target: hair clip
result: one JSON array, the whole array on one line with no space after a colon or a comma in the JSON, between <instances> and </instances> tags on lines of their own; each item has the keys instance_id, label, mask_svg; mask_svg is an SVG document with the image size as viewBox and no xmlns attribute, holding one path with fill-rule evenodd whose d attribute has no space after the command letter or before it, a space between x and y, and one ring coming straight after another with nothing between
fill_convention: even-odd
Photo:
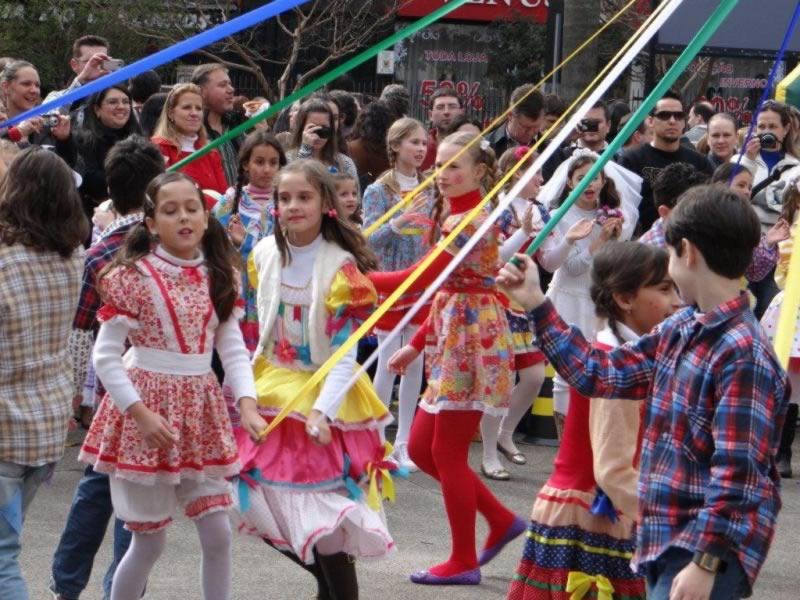
<instances>
[{"instance_id":1,"label":"hair clip","mask_svg":"<svg viewBox=\"0 0 800 600\"><path fill-rule=\"evenodd\" d=\"M329 166L328 168L328 172L332 174L336 174L340 171L339 170L337 167L333 166Z\"/></svg>"},{"instance_id":2,"label":"hair clip","mask_svg":"<svg viewBox=\"0 0 800 600\"><path fill-rule=\"evenodd\" d=\"M480 143L480 147L482 151L486 152L490 149L491 145L488 139L484 138L482 138Z\"/></svg>"},{"instance_id":3,"label":"hair clip","mask_svg":"<svg viewBox=\"0 0 800 600\"><path fill-rule=\"evenodd\" d=\"M336 209L334 207L327 212L327 216L331 218L336 218L338 217L338 213Z\"/></svg>"},{"instance_id":4,"label":"hair clip","mask_svg":"<svg viewBox=\"0 0 800 600\"><path fill-rule=\"evenodd\" d=\"M274 207L273 207L269 209L269 212L272 217L277 218L280 216L280 213L278 209Z\"/></svg>"},{"instance_id":5,"label":"hair clip","mask_svg":"<svg viewBox=\"0 0 800 600\"><path fill-rule=\"evenodd\" d=\"M514 156L515 160L520 161L523 159L530 150L530 147L526 146L517 146L514 151Z\"/></svg>"}]
</instances>

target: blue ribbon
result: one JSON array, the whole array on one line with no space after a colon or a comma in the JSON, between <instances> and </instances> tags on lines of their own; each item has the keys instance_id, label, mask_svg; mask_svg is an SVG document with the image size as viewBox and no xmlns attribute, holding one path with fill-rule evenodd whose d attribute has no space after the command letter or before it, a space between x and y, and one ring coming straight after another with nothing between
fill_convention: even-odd
<instances>
[{"instance_id":1,"label":"blue ribbon","mask_svg":"<svg viewBox=\"0 0 800 600\"><path fill-rule=\"evenodd\" d=\"M344 457L343 480L350 499L357 501L361 499L364 493L355 480L350 476L351 463L352 465L349 455L345 454Z\"/></svg>"},{"instance_id":2,"label":"blue ribbon","mask_svg":"<svg viewBox=\"0 0 800 600\"><path fill-rule=\"evenodd\" d=\"M742 160L745 155L745 150L749 142L752 138L762 106L768 99L774 86L779 66L782 61L800 17L800 0L798 0L795 10L771 71L766 87L765 87L760 100L753 114L748 132L739 155L736 167L733 172L728 183L730 184L740 169Z\"/></svg>"},{"instance_id":3,"label":"blue ribbon","mask_svg":"<svg viewBox=\"0 0 800 600\"><path fill-rule=\"evenodd\" d=\"M10 127L28 119L47 113L64 105L68 105L115 85L126 81L146 71L151 70L175 60L184 55L191 53L288 11L310 0L274 0L274 1L215 27L137 61L117 71L107 74L56 99L38 106L0 124L0 128Z\"/></svg>"},{"instance_id":4,"label":"blue ribbon","mask_svg":"<svg viewBox=\"0 0 800 600\"><path fill-rule=\"evenodd\" d=\"M618 520L618 514L611 500L602 489L601 490L598 486L595 498L590 509L590 513L596 516L607 517L612 523L616 523Z\"/></svg>"},{"instance_id":5,"label":"blue ribbon","mask_svg":"<svg viewBox=\"0 0 800 600\"><path fill-rule=\"evenodd\" d=\"M250 487L250 482L241 476L236 478L238 481L238 491L240 510L242 512L247 512L250 507L250 501L249 497ZM255 482L266 485L267 481L262 476L260 469L254 468L249 471L245 472L244 475Z\"/></svg>"}]
</instances>

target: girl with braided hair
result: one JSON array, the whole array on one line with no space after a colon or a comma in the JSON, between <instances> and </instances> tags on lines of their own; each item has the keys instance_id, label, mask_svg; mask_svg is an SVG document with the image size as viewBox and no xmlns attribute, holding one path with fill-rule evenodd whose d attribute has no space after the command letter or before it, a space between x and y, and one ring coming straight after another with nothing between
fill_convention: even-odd
<instances>
[{"instance_id":1,"label":"girl with braided hair","mask_svg":"<svg viewBox=\"0 0 800 600\"><path fill-rule=\"evenodd\" d=\"M566 600L583 585L612 592L615 598L645 599L644 580L634 574L629 565L634 548L633 530L637 512L637 487L642 403L584 397L570 389L570 402L560 447L554 462L553 474L539 492L533 507L526 545L508 594L508 600ZM610 242L593 256L590 293L597 317L604 323L596 337L595 346L607 350L634 341L650 331L680 307L680 300L668 272L668 254L660 248L635 242Z\"/></svg>"},{"instance_id":2,"label":"girl with braided hair","mask_svg":"<svg viewBox=\"0 0 800 600\"><path fill-rule=\"evenodd\" d=\"M433 585L478 585L481 580L480 566L488 563L511 541L524 532L525 523L499 501L470 468L468 462L469 446L484 414L504 415L508 409L514 374L513 342L504 308L499 298L494 278L500 262L500 231L496 223L478 242L433 298L424 342L428 385L413 423L408 446L410 457L418 467L440 483L451 531L452 551L447 561L411 575L412 583ZM471 143L473 134L461 133L446 137L438 147L436 163L438 170L434 218L443 237L455 229L482 200L482 185L489 184L494 175L491 169L495 162L487 143ZM486 210L481 212L410 287L409 293L420 293L441 273L489 215ZM388 294L409 277L416 264L404 271L369 274L379 293ZM406 346L390 359L388 367L401 375L418 356L419 347ZM478 511L489 522L489 534L479 557L476 551L476 518Z\"/></svg>"},{"instance_id":3,"label":"girl with braided hair","mask_svg":"<svg viewBox=\"0 0 800 600\"><path fill-rule=\"evenodd\" d=\"M237 184L227 190L214 207L212 213L227 230L231 241L241 254L242 265L246 265L252 250L261 239L272 234L274 219L272 212L273 183L279 171L287 162L283 149L273 134L263 131L256 131L247 137L240 150ZM258 324L256 302L256 291L248 280L247 273L243 269L241 291L245 304L245 316L240 322L246 346L252 355L258 343Z\"/></svg>"}]
</instances>

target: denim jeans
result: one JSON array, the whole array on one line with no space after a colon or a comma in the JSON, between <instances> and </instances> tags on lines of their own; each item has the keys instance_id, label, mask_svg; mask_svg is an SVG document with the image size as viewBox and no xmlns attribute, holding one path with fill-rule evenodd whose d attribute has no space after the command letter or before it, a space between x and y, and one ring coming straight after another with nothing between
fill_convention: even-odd
<instances>
[{"instance_id":1,"label":"denim jeans","mask_svg":"<svg viewBox=\"0 0 800 600\"><path fill-rule=\"evenodd\" d=\"M76 489L66 525L53 558L51 590L70 600L77 600L89 582L95 556L102 544L109 520L114 515L110 492L108 476L104 474L95 472L91 466L87 466L85 472ZM115 518L113 552L113 559L103 579L104 599L110 598L111 586L114 574L131 541L131 533L124 529L122 521Z\"/></svg>"},{"instance_id":2,"label":"denim jeans","mask_svg":"<svg viewBox=\"0 0 800 600\"><path fill-rule=\"evenodd\" d=\"M682 548L671 547L656 560L646 565L647 594L648 600L668 600L673 580L693 559L693 553ZM739 562L735 555L729 554L725 559L727 563L726 569L716 574L710 600L737 600L748 596L749 588L747 578Z\"/></svg>"},{"instance_id":3,"label":"denim jeans","mask_svg":"<svg viewBox=\"0 0 800 600\"><path fill-rule=\"evenodd\" d=\"M24 518L27 510L40 485L51 477L55 467L54 463L36 467L27 466L0 460L0 597L4 600L28 600L27 588L20 569L18 559L21 549L20 540Z\"/></svg>"}]
</instances>

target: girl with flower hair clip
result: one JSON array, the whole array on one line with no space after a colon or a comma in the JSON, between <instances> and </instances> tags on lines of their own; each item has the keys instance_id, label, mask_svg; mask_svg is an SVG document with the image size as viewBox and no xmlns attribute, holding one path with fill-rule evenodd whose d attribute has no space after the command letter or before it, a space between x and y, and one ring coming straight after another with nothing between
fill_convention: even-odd
<instances>
[{"instance_id":1,"label":"girl with flower hair clip","mask_svg":"<svg viewBox=\"0 0 800 600\"><path fill-rule=\"evenodd\" d=\"M380 432L391 417L365 376L343 396L339 394L356 367L356 349L346 354L319 385L301 397L298 406L272 431L264 437L268 425L371 312L378 296L364 272L376 269L377 261L360 232L337 214L334 176L317 160L298 159L281 170L275 185L274 235L263 239L253 250L248 266L249 277L256 288L260 337L253 363L257 396L240 404L242 427L235 430L243 469L237 486L239 530L263 539L316 577L320 598L358 598L358 589L354 558L382 558L395 548L379 504L371 506L361 497L356 484L387 464Z\"/></svg>"}]
</instances>

